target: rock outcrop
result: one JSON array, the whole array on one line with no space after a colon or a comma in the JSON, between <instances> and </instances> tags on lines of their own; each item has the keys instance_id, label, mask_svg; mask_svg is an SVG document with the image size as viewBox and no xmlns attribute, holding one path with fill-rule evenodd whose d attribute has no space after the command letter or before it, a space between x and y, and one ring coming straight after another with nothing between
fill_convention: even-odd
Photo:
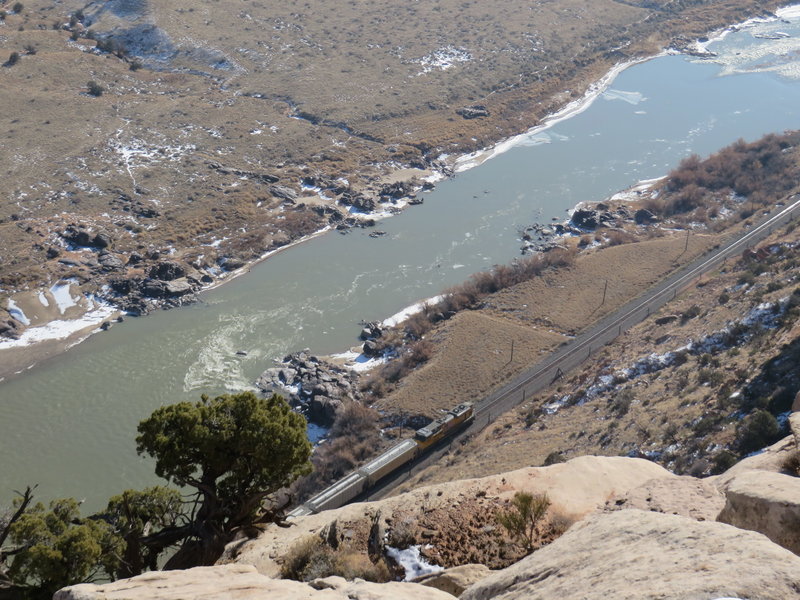
<instances>
[{"instance_id":1,"label":"rock outcrop","mask_svg":"<svg viewBox=\"0 0 800 600\"><path fill-rule=\"evenodd\" d=\"M344 400L360 398L357 375L350 370L337 367L303 351L286 356L279 366L265 370L257 380L256 385L265 392L277 391L286 398L292 405L303 409L309 419L317 423L328 425L332 424L337 411Z\"/></svg>"},{"instance_id":2,"label":"rock outcrop","mask_svg":"<svg viewBox=\"0 0 800 600\"><path fill-rule=\"evenodd\" d=\"M447 569L441 572L422 576L414 580L414 582L440 590L457 597L461 596L466 589L489 576L493 572L482 564L467 564Z\"/></svg>"},{"instance_id":3,"label":"rock outcrop","mask_svg":"<svg viewBox=\"0 0 800 600\"><path fill-rule=\"evenodd\" d=\"M439 590L408 583L394 583L376 584L360 580L349 582L338 576L315 580L307 584L289 580L275 580L260 574L251 565L224 565L212 567L201 567L185 570L151 572L132 578L104 584L83 584L62 589L55 594L54 600L176 600L180 599L203 600L262 600L266 598L290 600L452 600L453 596Z\"/></svg>"},{"instance_id":4,"label":"rock outcrop","mask_svg":"<svg viewBox=\"0 0 800 600\"><path fill-rule=\"evenodd\" d=\"M253 564L260 572L270 576L277 576L282 558L299 541L320 533L336 521L340 530L352 530L354 540L362 530L366 546L367 532L375 526L374 517L380 512L380 525L391 540L399 529L406 529L414 538L413 543L433 546L426 554L429 561L444 566L453 566L470 562L480 562L494 568L506 565L522 555L511 556L499 541L502 528L498 527L494 517L518 491L534 493L546 492L552 501L551 512L571 518L579 518L604 506L608 499L621 495L653 479L678 479L661 466L647 460L634 458L585 456L547 467L532 467L483 478L444 483L416 489L411 492L372 503L358 503L292 520L294 527L286 528L270 524L258 538L229 545L221 561Z\"/></svg>"},{"instance_id":5,"label":"rock outcrop","mask_svg":"<svg viewBox=\"0 0 800 600\"><path fill-rule=\"evenodd\" d=\"M748 471L738 475L728 484L726 492L726 504L718 517L719 521L741 528L760 532L776 543L800 556L800 478L788 475L766 471Z\"/></svg>"},{"instance_id":6,"label":"rock outcrop","mask_svg":"<svg viewBox=\"0 0 800 600\"><path fill-rule=\"evenodd\" d=\"M707 480L686 476L653 479L608 502L606 508L610 510L636 509L685 516L693 519L715 521L725 504L725 495Z\"/></svg>"},{"instance_id":7,"label":"rock outcrop","mask_svg":"<svg viewBox=\"0 0 800 600\"><path fill-rule=\"evenodd\" d=\"M470 588L461 596L462 600L551 600L585 600L589 598L607 598L617 600L670 599L757 598L761 600L784 600L797 597L800 592L800 558L771 542L762 535L741 530L721 523L701 522L679 516L633 510L625 510L591 517L574 526L559 539L512 566L488 577Z\"/></svg>"}]
</instances>

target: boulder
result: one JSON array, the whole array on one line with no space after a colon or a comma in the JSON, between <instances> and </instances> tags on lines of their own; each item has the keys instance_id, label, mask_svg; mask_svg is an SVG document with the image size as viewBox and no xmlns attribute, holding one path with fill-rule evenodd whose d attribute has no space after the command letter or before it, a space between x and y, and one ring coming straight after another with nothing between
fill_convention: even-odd
<instances>
[{"instance_id":1,"label":"boulder","mask_svg":"<svg viewBox=\"0 0 800 600\"><path fill-rule=\"evenodd\" d=\"M491 115L487 108L483 105L470 105L472 106L463 107L456 110L456 113L466 119L472 119L476 118L487 117Z\"/></svg>"},{"instance_id":2,"label":"boulder","mask_svg":"<svg viewBox=\"0 0 800 600\"><path fill-rule=\"evenodd\" d=\"M362 350L364 355L370 357L374 357L379 355L380 351L378 343L374 339L369 339L363 343Z\"/></svg>"},{"instance_id":3,"label":"boulder","mask_svg":"<svg viewBox=\"0 0 800 600\"><path fill-rule=\"evenodd\" d=\"M107 233L102 231L97 233L94 237L92 241L92 245L98 248L107 248L111 246L112 242L111 236Z\"/></svg>"},{"instance_id":4,"label":"boulder","mask_svg":"<svg viewBox=\"0 0 800 600\"><path fill-rule=\"evenodd\" d=\"M761 535L716 522L699 522L685 517L637 510L624 510L603 514L596 514L575 525L560 538L510 567L491 575L470 588L461 596L462 600L552 600L585 600L589 598L623 600L664 599L677 600L729 598L757 598L761 600L784 600L797 597L800 578L800 558Z\"/></svg>"},{"instance_id":5,"label":"boulder","mask_svg":"<svg viewBox=\"0 0 800 600\"><path fill-rule=\"evenodd\" d=\"M466 564L444 570L442 572L426 575L415 579L414 582L446 592L454 596L459 597L468 588L472 585L484 579L493 572L483 564Z\"/></svg>"},{"instance_id":6,"label":"boulder","mask_svg":"<svg viewBox=\"0 0 800 600\"><path fill-rule=\"evenodd\" d=\"M329 427L335 419L336 413L343 403L340 400L321 395L315 395L309 402L309 406L310 416L312 421Z\"/></svg>"},{"instance_id":7,"label":"boulder","mask_svg":"<svg viewBox=\"0 0 800 600\"><path fill-rule=\"evenodd\" d=\"M153 298L160 298L166 296L166 283L155 279L145 279L141 285L141 293L145 296Z\"/></svg>"},{"instance_id":8,"label":"boulder","mask_svg":"<svg viewBox=\"0 0 800 600\"><path fill-rule=\"evenodd\" d=\"M590 209L576 209L573 213L569 221L576 227L593 230L596 229L599 224L599 219L597 211Z\"/></svg>"},{"instance_id":9,"label":"boulder","mask_svg":"<svg viewBox=\"0 0 800 600\"><path fill-rule=\"evenodd\" d=\"M382 202L396 200L408 196L413 190L413 185L409 182L397 182L383 185L380 189L378 194Z\"/></svg>"},{"instance_id":10,"label":"boulder","mask_svg":"<svg viewBox=\"0 0 800 600\"><path fill-rule=\"evenodd\" d=\"M760 532L776 543L800 555L800 478L784 474L765 471L747 471L736 476L728 485L726 492L726 503L717 520L741 528Z\"/></svg>"},{"instance_id":11,"label":"boulder","mask_svg":"<svg viewBox=\"0 0 800 600\"><path fill-rule=\"evenodd\" d=\"M98 256L98 262L104 269L109 270L113 270L121 268L125 265L122 260L110 252L104 249Z\"/></svg>"},{"instance_id":12,"label":"boulder","mask_svg":"<svg viewBox=\"0 0 800 600\"><path fill-rule=\"evenodd\" d=\"M178 263L173 261L162 261L152 267L148 273L151 278L163 281L169 281L181 278L186 275L186 269Z\"/></svg>"},{"instance_id":13,"label":"boulder","mask_svg":"<svg viewBox=\"0 0 800 600\"><path fill-rule=\"evenodd\" d=\"M640 225L644 225L652 223L658 221L658 217L650 211L646 209L642 208L642 209L637 210L634 216L635 223Z\"/></svg>"},{"instance_id":14,"label":"boulder","mask_svg":"<svg viewBox=\"0 0 800 600\"><path fill-rule=\"evenodd\" d=\"M165 286L165 292L171 296L182 296L192 292L193 288L192 284L185 278L181 278L173 281L168 281Z\"/></svg>"},{"instance_id":15,"label":"boulder","mask_svg":"<svg viewBox=\"0 0 800 600\"><path fill-rule=\"evenodd\" d=\"M269 188L270 193L275 197L291 203L294 203L297 198L297 192L290 188L283 186L278 185L274 185Z\"/></svg>"},{"instance_id":16,"label":"boulder","mask_svg":"<svg viewBox=\"0 0 800 600\"><path fill-rule=\"evenodd\" d=\"M260 574L251 565L224 565L209 567L198 567L186 570L162 571L149 572L139 576L110 583L98 584L84 584L67 587L55 593L53 600L174 600L181 599L204 600L262 600L268 598L290 600L452 600L452 596L441 591L408 583L375 584L359 580L349 582L340 577L331 577L304 583L288 580L276 580Z\"/></svg>"}]
</instances>

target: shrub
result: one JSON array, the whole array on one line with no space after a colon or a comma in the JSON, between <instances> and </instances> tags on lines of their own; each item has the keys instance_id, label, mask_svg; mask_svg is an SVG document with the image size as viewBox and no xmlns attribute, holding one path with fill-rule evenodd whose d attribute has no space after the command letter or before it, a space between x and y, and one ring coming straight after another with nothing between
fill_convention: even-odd
<instances>
[{"instance_id":1,"label":"shrub","mask_svg":"<svg viewBox=\"0 0 800 600\"><path fill-rule=\"evenodd\" d=\"M299 540L287 553L283 558L283 563L281 567L281 578L302 581L311 581L315 579L333 576L339 576L349 580L358 578L374 582L385 582L391 579L388 567L383 560L373 564L365 554L356 552L347 547L332 548L328 545L318 536L312 536Z\"/></svg>"},{"instance_id":2,"label":"shrub","mask_svg":"<svg viewBox=\"0 0 800 600\"><path fill-rule=\"evenodd\" d=\"M562 452L558 451L554 451L547 455L544 461L542 466L550 466L554 464L557 464L566 462L566 459Z\"/></svg>"},{"instance_id":3,"label":"shrub","mask_svg":"<svg viewBox=\"0 0 800 600\"><path fill-rule=\"evenodd\" d=\"M701 308L697 305L693 305L681 314L681 319L682 323L684 323L691 319L698 317L701 313Z\"/></svg>"},{"instance_id":4,"label":"shrub","mask_svg":"<svg viewBox=\"0 0 800 600\"><path fill-rule=\"evenodd\" d=\"M87 84L88 93L94 97L98 97L102 95L104 91L104 89L100 84L93 80L90 80Z\"/></svg>"},{"instance_id":5,"label":"shrub","mask_svg":"<svg viewBox=\"0 0 800 600\"><path fill-rule=\"evenodd\" d=\"M16 2L13 6L12 8L13 12L17 14L21 13L24 8L24 5L20 2Z\"/></svg>"},{"instance_id":6,"label":"shrub","mask_svg":"<svg viewBox=\"0 0 800 600\"><path fill-rule=\"evenodd\" d=\"M712 459L711 474L714 475L722 473L726 471L734 465L737 461L736 455L728 450L724 449L715 454Z\"/></svg>"},{"instance_id":7,"label":"shrub","mask_svg":"<svg viewBox=\"0 0 800 600\"><path fill-rule=\"evenodd\" d=\"M549 509L551 502L546 493L534 494L523 492L517 492L511 502L512 508L507 511L498 513L497 520L509 533L513 537L522 541L526 551L531 552L534 548L534 544L539 523Z\"/></svg>"},{"instance_id":8,"label":"shrub","mask_svg":"<svg viewBox=\"0 0 800 600\"><path fill-rule=\"evenodd\" d=\"M20 56L18 52L12 52L9 56L8 60L6 61L5 66L9 67L14 65L18 63L20 58Z\"/></svg>"},{"instance_id":9,"label":"shrub","mask_svg":"<svg viewBox=\"0 0 800 600\"><path fill-rule=\"evenodd\" d=\"M777 440L780 433L780 427L775 417L764 409L758 409L743 419L737 427L736 436L736 446L740 453L744 455L761 449Z\"/></svg>"},{"instance_id":10,"label":"shrub","mask_svg":"<svg viewBox=\"0 0 800 600\"><path fill-rule=\"evenodd\" d=\"M629 410L635 395L632 389L628 388L623 390L616 396L612 402L611 410L619 417L624 416Z\"/></svg>"},{"instance_id":11,"label":"shrub","mask_svg":"<svg viewBox=\"0 0 800 600\"><path fill-rule=\"evenodd\" d=\"M791 475L796 477L800 477L800 451L795 450L783 461L782 466L782 470Z\"/></svg>"}]
</instances>

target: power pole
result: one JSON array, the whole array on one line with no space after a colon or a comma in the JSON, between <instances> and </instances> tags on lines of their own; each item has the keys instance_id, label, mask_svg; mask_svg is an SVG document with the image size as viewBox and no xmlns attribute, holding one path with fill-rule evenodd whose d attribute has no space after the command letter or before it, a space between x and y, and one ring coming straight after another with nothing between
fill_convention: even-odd
<instances>
[{"instance_id":1,"label":"power pole","mask_svg":"<svg viewBox=\"0 0 800 600\"><path fill-rule=\"evenodd\" d=\"M608 280L605 280L604 288L603 293L602 302L601 300L601 305L603 305L605 301L606 297L607 290L608 286Z\"/></svg>"}]
</instances>

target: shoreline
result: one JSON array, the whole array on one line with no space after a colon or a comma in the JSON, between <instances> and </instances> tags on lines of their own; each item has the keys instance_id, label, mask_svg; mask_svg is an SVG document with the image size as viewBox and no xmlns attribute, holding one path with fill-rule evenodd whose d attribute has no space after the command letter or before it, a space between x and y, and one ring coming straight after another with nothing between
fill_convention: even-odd
<instances>
[{"instance_id":1,"label":"shoreline","mask_svg":"<svg viewBox=\"0 0 800 600\"><path fill-rule=\"evenodd\" d=\"M663 50L655 54L617 63L596 81L590 83L581 97L571 101L556 111L544 117L539 124L523 132L501 140L485 148L452 158L442 153L439 158L447 167L433 166L421 180L432 183L478 166L524 143L532 137L587 110L611 85L618 76L628 68L668 54L670 50ZM0 361L3 365L18 362L10 369L0 368L0 383L11 377L23 373L43 361L62 353L101 331L101 326L123 312L109 304L108 308L114 312L98 314L64 338L56 333L50 337L38 337L54 321L26 329L18 340L10 338L0 338L0 355L24 349L27 357L24 361ZM251 268L276 254L330 232L335 227L327 225L321 229L282 246L266 252L255 260L225 274L197 290L195 294L200 295L249 272ZM755 17L711 33L705 42L695 41L692 47L704 47L752 24L773 21L787 16L794 17L800 15L800 3L779 8L773 17ZM360 218L381 220L392 216L395 212L388 208L376 213L349 213ZM402 197L390 206L399 210L408 206L410 197ZM403 171L408 171L407 167L398 167L385 176L389 179ZM616 194L629 193L646 182L638 182L632 186ZM77 322L96 311L88 310L68 323ZM402 312L434 300L430 298L411 305ZM423 187L419 185L412 190L412 194L418 193ZM22 292L9 295L10 301Z\"/></svg>"}]
</instances>

